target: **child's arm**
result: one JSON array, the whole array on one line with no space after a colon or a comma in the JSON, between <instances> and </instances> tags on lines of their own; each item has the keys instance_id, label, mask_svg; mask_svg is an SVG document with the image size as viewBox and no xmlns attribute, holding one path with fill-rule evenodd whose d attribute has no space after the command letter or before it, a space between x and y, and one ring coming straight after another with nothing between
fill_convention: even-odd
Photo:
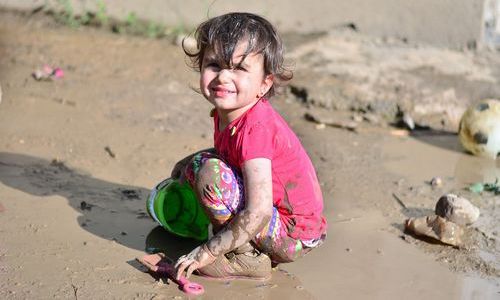
<instances>
[{"instance_id":1,"label":"child's arm","mask_svg":"<svg viewBox=\"0 0 500 300\"><path fill-rule=\"evenodd\" d=\"M273 198L272 195L272 183L271 160L263 158L250 159L245 163L242 169L245 189L245 208L232 219L230 223L221 230L204 245L200 246L184 257L179 259L176 265L178 278L186 269L187 277L196 269L203 267L213 262L217 256L222 255L241 246L256 236L266 225L269 221L272 215Z\"/></svg>"},{"instance_id":2,"label":"child's arm","mask_svg":"<svg viewBox=\"0 0 500 300\"><path fill-rule=\"evenodd\" d=\"M237 248L254 238L265 226L269 221L272 215L273 200L272 193L272 183L271 160L263 158L258 158L247 161L242 168L245 190L245 208L233 218L231 222L211 239L207 243L208 250L215 256L219 256Z\"/></svg>"}]
</instances>

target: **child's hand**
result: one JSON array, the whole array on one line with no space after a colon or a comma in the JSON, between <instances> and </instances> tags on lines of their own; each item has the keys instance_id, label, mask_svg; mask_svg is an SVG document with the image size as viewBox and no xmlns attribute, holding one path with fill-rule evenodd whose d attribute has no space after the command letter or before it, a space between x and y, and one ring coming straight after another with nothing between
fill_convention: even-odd
<instances>
[{"instance_id":1,"label":"child's hand","mask_svg":"<svg viewBox=\"0 0 500 300\"><path fill-rule=\"evenodd\" d=\"M186 273L186 279L190 277L194 270L201 268L208 265L212 263L216 260L216 257L212 255L205 243L204 245L199 246L186 255L181 256L176 263L175 267L177 270L176 278L179 279L185 270Z\"/></svg>"}]
</instances>

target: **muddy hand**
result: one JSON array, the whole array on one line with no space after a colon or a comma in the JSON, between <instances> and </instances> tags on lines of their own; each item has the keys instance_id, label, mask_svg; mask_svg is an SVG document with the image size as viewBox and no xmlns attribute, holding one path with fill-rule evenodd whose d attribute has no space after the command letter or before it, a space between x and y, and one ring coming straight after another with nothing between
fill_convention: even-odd
<instances>
[{"instance_id":1,"label":"muddy hand","mask_svg":"<svg viewBox=\"0 0 500 300\"><path fill-rule=\"evenodd\" d=\"M177 279L181 278L182 274L186 271L186 278L189 278L193 272L197 269L201 268L212 263L216 260L216 257L212 255L206 247L206 245L201 245L196 248L186 255L181 256L175 264L175 268L177 269L176 278Z\"/></svg>"}]
</instances>

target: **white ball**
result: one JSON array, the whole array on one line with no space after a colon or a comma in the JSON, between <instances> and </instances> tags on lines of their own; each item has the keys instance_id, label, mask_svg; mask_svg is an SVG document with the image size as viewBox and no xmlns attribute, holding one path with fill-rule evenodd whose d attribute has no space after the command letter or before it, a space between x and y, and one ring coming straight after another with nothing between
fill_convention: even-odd
<instances>
[{"instance_id":1,"label":"white ball","mask_svg":"<svg viewBox=\"0 0 500 300\"><path fill-rule=\"evenodd\" d=\"M475 155L480 155L490 157L494 159L500 155L500 100L494 99L487 99L479 102L466 110L461 119L459 129L459 138L461 143L465 149Z\"/></svg>"}]
</instances>

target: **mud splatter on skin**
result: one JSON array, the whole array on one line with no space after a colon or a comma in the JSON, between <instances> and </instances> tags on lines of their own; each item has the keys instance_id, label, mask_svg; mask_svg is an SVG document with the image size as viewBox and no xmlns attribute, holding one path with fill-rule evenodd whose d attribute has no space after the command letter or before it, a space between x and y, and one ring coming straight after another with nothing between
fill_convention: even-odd
<instances>
[{"instance_id":1,"label":"mud splatter on skin","mask_svg":"<svg viewBox=\"0 0 500 300\"><path fill-rule=\"evenodd\" d=\"M210 220L214 228L217 233L206 243L208 250L212 255L217 256L227 253L243 245L248 242L258 234L269 222L272 216L272 208L267 212L267 207L263 207L262 203L268 203L267 199L261 199L268 196L261 193L257 193L253 203L248 202L246 207L228 220L222 220L211 213L209 209L206 210ZM199 199L204 199L210 203L216 203L218 197L215 191L218 190L214 185L213 178L220 175L214 173L214 169L205 163L198 172L195 184L195 191ZM268 189L269 182L260 179L259 182L255 182L253 189L260 191ZM251 172L255 173L259 173L259 168L252 168ZM249 187L245 184L246 194L249 195ZM270 204L272 206L272 197Z\"/></svg>"},{"instance_id":2,"label":"mud splatter on skin","mask_svg":"<svg viewBox=\"0 0 500 300\"><path fill-rule=\"evenodd\" d=\"M216 234L212 239L207 242L207 247L214 256L219 256L239 247L249 241L259 232L264 228L266 224L270 221L271 215L254 213L247 210L243 210L239 214L235 216L227 226Z\"/></svg>"},{"instance_id":3,"label":"mud splatter on skin","mask_svg":"<svg viewBox=\"0 0 500 300\"><path fill-rule=\"evenodd\" d=\"M247 210L242 211L231 219L223 223L207 210L209 218L217 234L212 237L206 244L206 246L213 256L218 256L224 254L242 245L247 242L260 230L265 226L264 219L259 217L259 215L252 213ZM211 182L207 183L202 179L211 178L211 176L206 176L203 174L204 170L201 170L199 174L199 180L197 183L197 191L198 197L206 199L211 199L210 202L215 202L214 196L215 190ZM251 234L255 231L255 234Z\"/></svg>"}]
</instances>

